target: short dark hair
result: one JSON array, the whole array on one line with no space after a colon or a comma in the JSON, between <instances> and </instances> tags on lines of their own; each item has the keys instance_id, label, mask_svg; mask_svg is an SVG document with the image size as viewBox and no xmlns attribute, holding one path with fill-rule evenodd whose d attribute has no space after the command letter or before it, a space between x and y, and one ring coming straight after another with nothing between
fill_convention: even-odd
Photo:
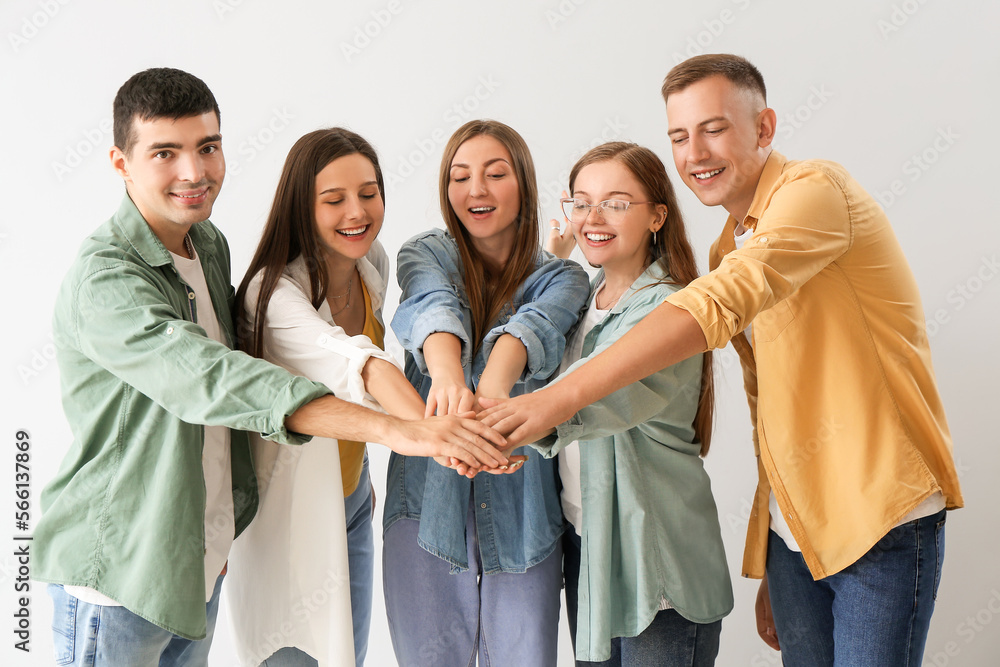
<instances>
[{"instance_id":1,"label":"short dark hair","mask_svg":"<svg viewBox=\"0 0 1000 667\"><path fill-rule=\"evenodd\" d=\"M680 63L671 69L665 78L661 91L665 102L671 93L680 92L696 82L714 75L722 75L737 87L752 92L759 93L766 104L766 89L763 77L758 69L748 59L732 54L707 54L693 57Z\"/></svg>"},{"instance_id":2,"label":"short dark hair","mask_svg":"<svg viewBox=\"0 0 1000 667\"><path fill-rule=\"evenodd\" d=\"M126 155L130 154L136 140L134 125L135 118L146 121L156 118L169 118L175 120L214 111L221 123L221 115L214 95L202 80L186 72L171 68L151 68L135 74L124 83L118 91L113 104L113 136L115 144Z\"/></svg>"}]
</instances>

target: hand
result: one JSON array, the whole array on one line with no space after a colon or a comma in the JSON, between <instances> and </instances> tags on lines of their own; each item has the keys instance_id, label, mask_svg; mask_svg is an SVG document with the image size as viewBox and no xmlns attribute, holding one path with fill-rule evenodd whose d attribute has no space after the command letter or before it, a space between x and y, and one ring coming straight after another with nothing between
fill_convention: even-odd
<instances>
[{"instance_id":1,"label":"hand","mask_svg":"<svg viewBox=\"0 0 1000 667\"><path fill-rule=\"evenodd\" d=\"M755 611L757 630L759 635L766 644L775 650L780 651L780 647L777 633L773 618L769 594L768 580L765 574L760 584L755 605Z\"/></svg>"},{"instance_id":2,"label":"hand","mask_svg":"<svg viewBox=\"0 0 1000 667\"><path fill-rule=\"evenodd\" d=\"M476 398L472 391L464 384L464 378L434 379L432 376L432 384L428 392L426 403L425 417L450 415L454 415L474 411L476 407Z\"/></svg>"},{"instance_id":3,"label":"hand","mask_svg":"<svg viewBox=\"0 0 1000 667\"><path fill-rule=\"evenodd\" d=\"M396 420L396 429L391 443L386 443L399 454L411 456L445 457L450 457L473 468L494 467L507 464L507 458L499 450L507 447L506 439L497 432L472 418L466 412L466 416L451 415L414 421Z\"/></svg>"},{"instance_id":4,"label":"hand","mask_svg":"<svg viewBox=\"0 0 1000 667\"><path fill-rule=\"evenodd\" d=\"M559 221L555 219L549 220L550 230L544 245L545 250L560 258L568 258L572 252L576 244L571 223L563 215L564 221L561 227ZM568 193L564 190L560 196L564 198L568 197Z\"/></svg>"},{"instance_id":5,"label":"hand","mask_svg":"<svg viewBox=\"0 0 1000 667\"><path fill-rule=\"evenodd\" d=\"M503 453L508 459L508 464L493 468L488 468L474 469L462 463L452 466L447 466L454 468L459 475L463 475L472 480L478 473L482 472L497 475L511 474L520 470L525 462L530 458L526 455L511 455L507 452L511 450L507 450Z\"/></svg>"},{"instance_id":6,"label":"hand","mask_svg":"<svg viewBox=\"0 0 1000 667\"><path fill-rule=\"evenodd\" d=\"M480 403L484 410L477 415L477 419L501 433L505 433L510 447L516 447L526 443L535 442L550 434L556 425L568 419L571 414L562 419L558 407L548 400L545 389L531 394L526 394L510 399L499 399L481 398Z\"/></svg>"}]
</instances>

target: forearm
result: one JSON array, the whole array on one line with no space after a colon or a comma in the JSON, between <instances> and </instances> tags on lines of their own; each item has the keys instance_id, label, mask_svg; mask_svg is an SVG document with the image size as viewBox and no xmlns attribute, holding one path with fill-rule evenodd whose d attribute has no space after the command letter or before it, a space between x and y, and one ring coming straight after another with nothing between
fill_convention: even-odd
<instances>
[{"instance_id":1,"label":"forearm","mask_svg":"<svg viewBox=\"0 0 1000 667\"><path fill-rule=\"evenodd\" d=\"M305 404L285 419L285 426L290 431L312 436L363 442L387 442L392 440L398 421L395 417L379 413L359 405L328 395Z\"/></svg>"},{"instance_id":2,"label":"forearm","mask_svg":"<svg viewBox=\"0 0 1000 667\"><path fill-rule=\"evenodd\" d=\"M527 350L523 343L513 335L505 334L497 339L491 352L490 356L477 387L477 395L495 398L509 396L510 391L523 372L527 363Z\"/></svg>"},{"instance_id":3,"label":"forearm","mask_svg":"<svg viewBox=\"0 0 1000 667\"><path fill-rule=\"evenodd\" d=\"M557 420L549 426L561 423L583 408L626 386L687 358L706 350L707 345L703 332L695 319L688 312L663 302L605 351L591 358L576 370L540 392L545 394L555 408Z\"/></svg>"},{"instance_id":4,"label":"forearm","mask_svg":"<svg viewBox=\"0 0 1000 667\"><path fill-rule=\"evenodd\" d=\"M419 419L424 416L425 406L424 402L400 370L393 364L382 359L372 357L367 362L362 372L362 376L366 389L389 414L405 419Z\"/></svg>"},{"instance_id":5,"label":"forearm","mask_svg":"<svg viewBox=\"0 0 1000 667\"><path fill-rule=\"evenodd\" d=\"M459 338L449 333L440 332L432 334L425 339L423 346L423 353L427 367L428 373L432 380L449 379L464 384L464 373L461 363L461 342Z\"/></svg>"}]
</instances>

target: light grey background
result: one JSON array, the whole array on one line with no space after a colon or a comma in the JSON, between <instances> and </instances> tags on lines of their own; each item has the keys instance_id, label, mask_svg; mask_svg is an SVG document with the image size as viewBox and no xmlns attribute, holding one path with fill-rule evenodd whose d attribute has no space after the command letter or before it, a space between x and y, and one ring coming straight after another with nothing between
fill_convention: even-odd
<instances>
[{"instance_id":1,"label":"light grey background","mask_svg":"<svg viewBox=\"0 0 1000 667\"><path fill-rule=\"evenodd\" d=\"M995 665L1000 651L1000 587L997 493L1000 465L995 424L1000 235L995 214L1000 11L996 2L892 0L815 3L768 0L711 0L700 3L604 2L597 0L516 0L500 3L365 0L361 2L218 0L137 3L71 0L7 0L0 6L0 128L3 211L0 215L0 267L4 297L2 387L1 507L0 592L0 640L5 664L51 664L50 602L42 586L32 586L32 654L14 651L11 630L17 565L13 557L13 439L18 428L31 431L34 517L37 521L39 495L71 443L61 410L49 323L57 287L82 238L114 212L125 189L109 165L111 101L128 76L149 66L177 66L203 78L219 98L229 174L212 218L231 240L237 284L257 240L286 150L299 136L318 127L344 124L369 138L380 152L387 179L387 218L380 238L391 255L408 236L439 223L435 174L445 140L462 121L477 117L499 118L524 134L536 160L545 216L552 216L569 168L586 147L607 139L633 140L657 150L674 176L659 86L669 67L688 55L713 51L742 53L762 68L779 121L777 147L791 158L821 157L842 162L886 207L921 287L939 384L950 420L967 508L949 515L947 557L924 665ZM781 659L756 637L751 613L758 582L739 579L746 519L755 479L749 424L735 353L719 352L717 435L708 461L736 591L736 608L724 625L719 665L778 665ZM726 214L705 208L675 179L701 266ZM394 664L381 601L381 578L377 577L369 665ZM222 611L211 664L234 664L228 621ZM386 449L373 446L373 478L384 480ZM560 664L572 664L563 622ZM392 286L388 316L399 298Z\"/></svg>"}]
</instances>

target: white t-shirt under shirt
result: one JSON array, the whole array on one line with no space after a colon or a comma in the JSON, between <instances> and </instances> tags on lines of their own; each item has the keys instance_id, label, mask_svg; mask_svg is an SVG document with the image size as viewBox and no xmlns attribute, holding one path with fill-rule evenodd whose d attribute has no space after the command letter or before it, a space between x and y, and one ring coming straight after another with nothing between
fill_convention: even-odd
<instances>
[{"instance_id":1,"label":"white t-shirt under shirt","mask_svg":"<svg viewBox=\"0 0 1000 667\"><path fill-rule=\"evenodd\" d=\"M573 441L558 453L557 457L562 488L560 497L564 515L573 526L578 534L582 534L582 509L581 464L578 441ZM565 352L558 373L562 374L581 358L584 341L587 334L608 314L609 310L601 310L596 307L596 294L591 299L590 306L576 329L567 342Z\"/></svg>"},{"instance_id":2,"label":"white t-shirt under shirt","mask_svg":"<svg viewBox=\"0 0 1000 667\"><path fill-rule=\"evenodd\" d=\"M228 427L218 426L204 426L203 466L206 492L205 533L205 572L206 602L211 599L217 579L226 563L234 539L235 527L232 485L230 434ZM195 251L195 258L191 259L171 253L176 268L181 278L192 290L197 322L214 341L227 344L216 315L201 264ZM71 595L87 603L108 606L121 606L117 602L89 587L65 586L65 590Z\"/></svg>"},{"instance_id":3,"label":"white t-shirt under shirt","mask_svg":"<svg viewBox=\"0 0 1000 667\"><path fill-rule=\"evenodd\" d=\"M770 529L782 538L788 548L793 551L799 552L801 551L786 521L777 504L776 497L772 491L769 496ZM914 520L935 514L945 508L944 497L940 491L928 498L902 519L897 526L907 523ZM749 238L753 235L753 230L747 228L743 234L737 234L734 229L734 239L736 250L741 249ZM744 331L748 341L752 344L752 322Z\"/></svg>"}]
</instances>

